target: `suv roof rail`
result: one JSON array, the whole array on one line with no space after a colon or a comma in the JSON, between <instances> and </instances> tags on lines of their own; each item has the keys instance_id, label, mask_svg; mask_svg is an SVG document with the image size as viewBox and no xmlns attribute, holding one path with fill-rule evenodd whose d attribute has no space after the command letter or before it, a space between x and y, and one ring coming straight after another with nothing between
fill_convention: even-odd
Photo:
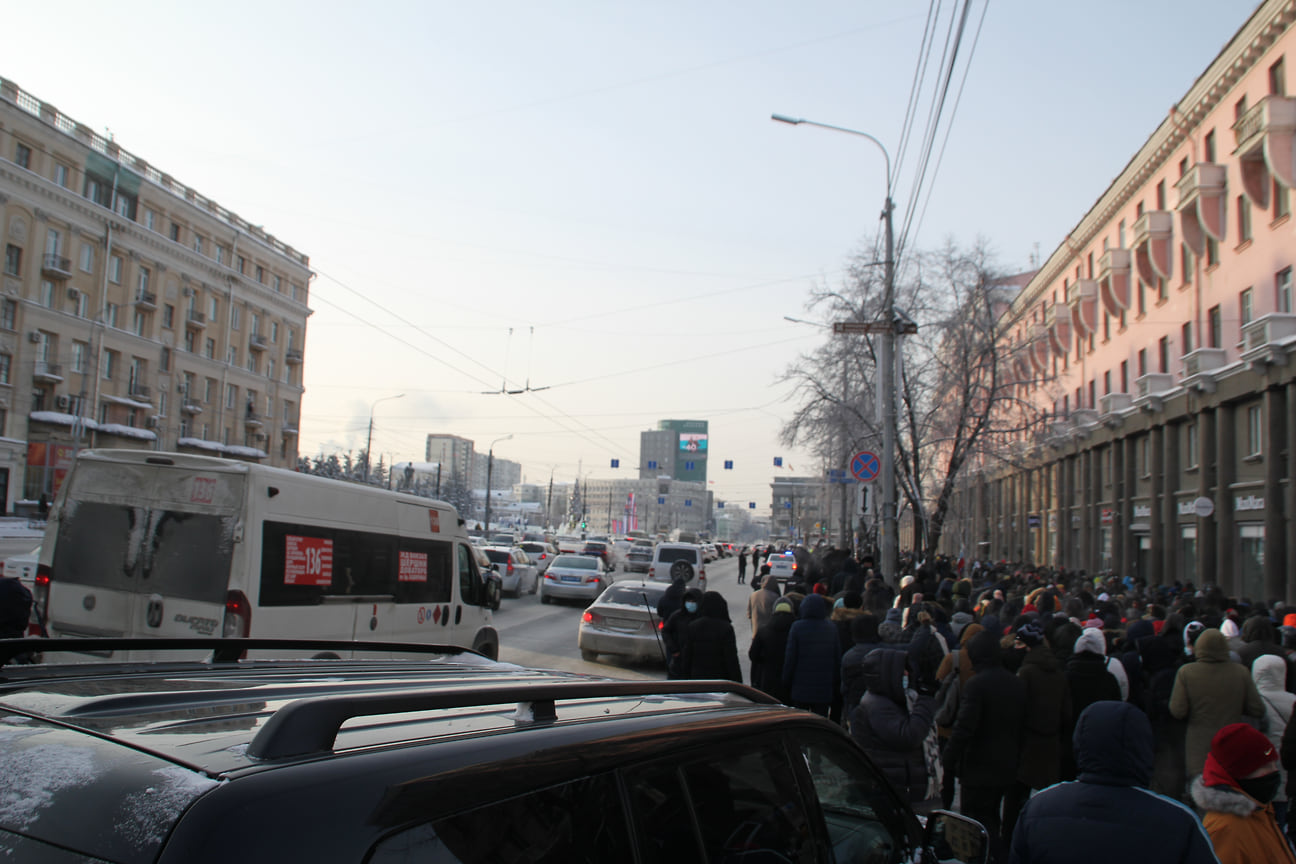
<instances>
[{"instance_id":1,"label":"suv roof rail","mask_svg":"<svg viewBox=\"0 0 1296 864\"><path fill-rule=\"evenodd\" d=\"M557 718L555 703L560 700L701 693L718 693L738 695L756 704L779 704L778 700L756 689L729 681L700 681L582 681L570 683L530 683L493 687L433 691L423 690L309 698L290 703L276 712L256 734L246 751L249 758L265 761L331 753L339 730L346 721L358 717L512 703L518 703L518 725L554 722Z\"/></svg>"},{"instance_id":2,"label":"suv roof rail","mask_svg":"<svg viewBox=\"0 0 1296 864\"><path fill-rule=\"evenodd\" d=\"M118 651L180 650L211 651L211 663L235 663L249 650L312 650L319 652L358 651L410 654L469 654L485 656L462 646L440 644L308 639L167 637L159 638L81 638L66 637L58 638L0 639L0 667L5 666L16 656L29 653L60 652L88 654Z\"/></svg>"}]
</instances>

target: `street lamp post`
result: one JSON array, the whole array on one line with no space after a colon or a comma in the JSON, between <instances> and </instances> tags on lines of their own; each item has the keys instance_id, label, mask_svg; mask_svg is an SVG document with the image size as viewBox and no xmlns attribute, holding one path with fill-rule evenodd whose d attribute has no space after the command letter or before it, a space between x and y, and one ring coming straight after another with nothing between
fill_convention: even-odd
<instances>
[{"instance_id":1,"label":"street lamp post","mask_svg":"<svg viewBox=\"0 0 1296 864\"><path fill-rule=\"evenodd\" d=\"M897 437L895 362L896 334L892 178L890 156L884 145L873 135L861 131L773 113L772 120L793 125L808 125L861 137L870 141L883 153L886 170L886 195L883 216L885 224L884 294L879 386L883 397L883 436L881 466L882 493L881 562L882 578L889 584L895 585L898 557L896 476L894 463Z\"/></svg>"},{"instance_id":2,"label":"street lamp post","mask_svg":"<svg viewBox=\"0 0 1296 864\"><path fill-rule=\"evenodd\" d=\"M488 452L488 460L487 481L485 493L485 531L489 538L491 530L491 489L493 469L493 447L495 443L513 439L513 433L508 434L491 442Z\"/></svg>"},{"instance_id":3,"label":"street lamp post","mask_svg":"<svg viewBox=\"0 0 1296 864\"><path fill-rule=\"evenodd\" d=\"M381 398L372 402L369 419L367 440L365 452L365 461L364 482L369 484L370 478L371 454L374 414L374 409L380 402L401 398L406 394L401 394Z\"/></svg>"}]
</instances>

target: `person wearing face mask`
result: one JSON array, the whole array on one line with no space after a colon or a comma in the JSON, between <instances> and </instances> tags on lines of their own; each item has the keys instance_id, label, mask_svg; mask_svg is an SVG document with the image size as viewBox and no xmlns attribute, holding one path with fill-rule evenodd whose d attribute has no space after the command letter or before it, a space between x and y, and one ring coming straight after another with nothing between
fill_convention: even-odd
<instances>
[{"instance_id":1,"label":"person wearing face mask","mask_svg":"<svg viewBox=\"0 0 1296 864\"><path fill-rule=\"evenodd\" d=\"M742 683L742 676L737 654L735 633L730 620L727 603L723 595L713 591L706 591L700 599L698 616L687 624L687 635L681 657L681 677L688 679L722 679Z\"/></svg>"},{"instance_id":2,"label":"person wearing face mask","mask_svg":"<svg viewBox=\"0 0 1296 864\"><path fill-rule=\"evenodd\" d=\"M687 638L688 625L697 618L702 597L702 591L696 588L688 588L683 593L681 607L669 616L663 627L662 634L669 660L667 670L668 678L676 679L681 677L681 662Z\"/></svg>"},{"instance_id":3,"label":"person wearing face mask","mask_svg":"<svg viewBox=\"0 0 1296 864\"><path fill-rule=\"evenodd\" d=\"M1193 781L1191 791L1193 801L1205 814L1203 821L1221 864L1250 864L1255 861L1270 864L1296 864L1296 858L1276 822L1271 803L1280 791L1281 779L1278 750L1264 734L1243 722L1223 726L1212 738L1201 776Z\"/></svg>"}]
</instances>

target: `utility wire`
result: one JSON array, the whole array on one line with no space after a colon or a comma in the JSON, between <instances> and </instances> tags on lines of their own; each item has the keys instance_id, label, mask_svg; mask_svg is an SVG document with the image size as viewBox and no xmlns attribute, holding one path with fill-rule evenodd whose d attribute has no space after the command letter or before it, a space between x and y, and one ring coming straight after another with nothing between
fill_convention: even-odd
<instances>
[{"instance_id":1,"label":"utility wire","mask_svg":"<svg viewBox=\"0 0 1296 864\"><path fill-rule=\"evenodd\" d=\"M920 46L903 123L900 142L898 146L897 161L893 171L894 177L890 178L893 185L902 172L907 143L910 137L913 123L916 116L917 104L921 91L930 52L930 40L934 38L935 19L939 12L940 0L931 0Z\"/></svg>"}]
</instances>

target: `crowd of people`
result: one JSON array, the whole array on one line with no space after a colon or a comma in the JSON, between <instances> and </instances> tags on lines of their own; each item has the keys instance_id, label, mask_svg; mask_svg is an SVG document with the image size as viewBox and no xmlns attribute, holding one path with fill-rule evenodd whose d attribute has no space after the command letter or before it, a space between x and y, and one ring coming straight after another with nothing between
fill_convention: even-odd
<instances>
[{"instance_id":1,"label":"crowd of people","mask_svg":"<svg viewBox=\"0 0 1296 864\"><path fill-rule=\"evenodd\" d=\"M840 552L797 549L795 574L785 582L769 577L769 565L751 560L749 683L789 705L813 711L841 724L920 812L954 808L986 826L993 861L1087 861L1095 848L1116 861L1292 862L1296 819L1288 819L1289 770L1296 767L1296 608L1182 583L1152 586L1112 575L941 559L905 566L894 589L875 574L872 561ZM674 676L741 679L734 631L721 595L709 591L695 598L696 612L682 607L665 623Z\"/></svg>"}]
</instances>

